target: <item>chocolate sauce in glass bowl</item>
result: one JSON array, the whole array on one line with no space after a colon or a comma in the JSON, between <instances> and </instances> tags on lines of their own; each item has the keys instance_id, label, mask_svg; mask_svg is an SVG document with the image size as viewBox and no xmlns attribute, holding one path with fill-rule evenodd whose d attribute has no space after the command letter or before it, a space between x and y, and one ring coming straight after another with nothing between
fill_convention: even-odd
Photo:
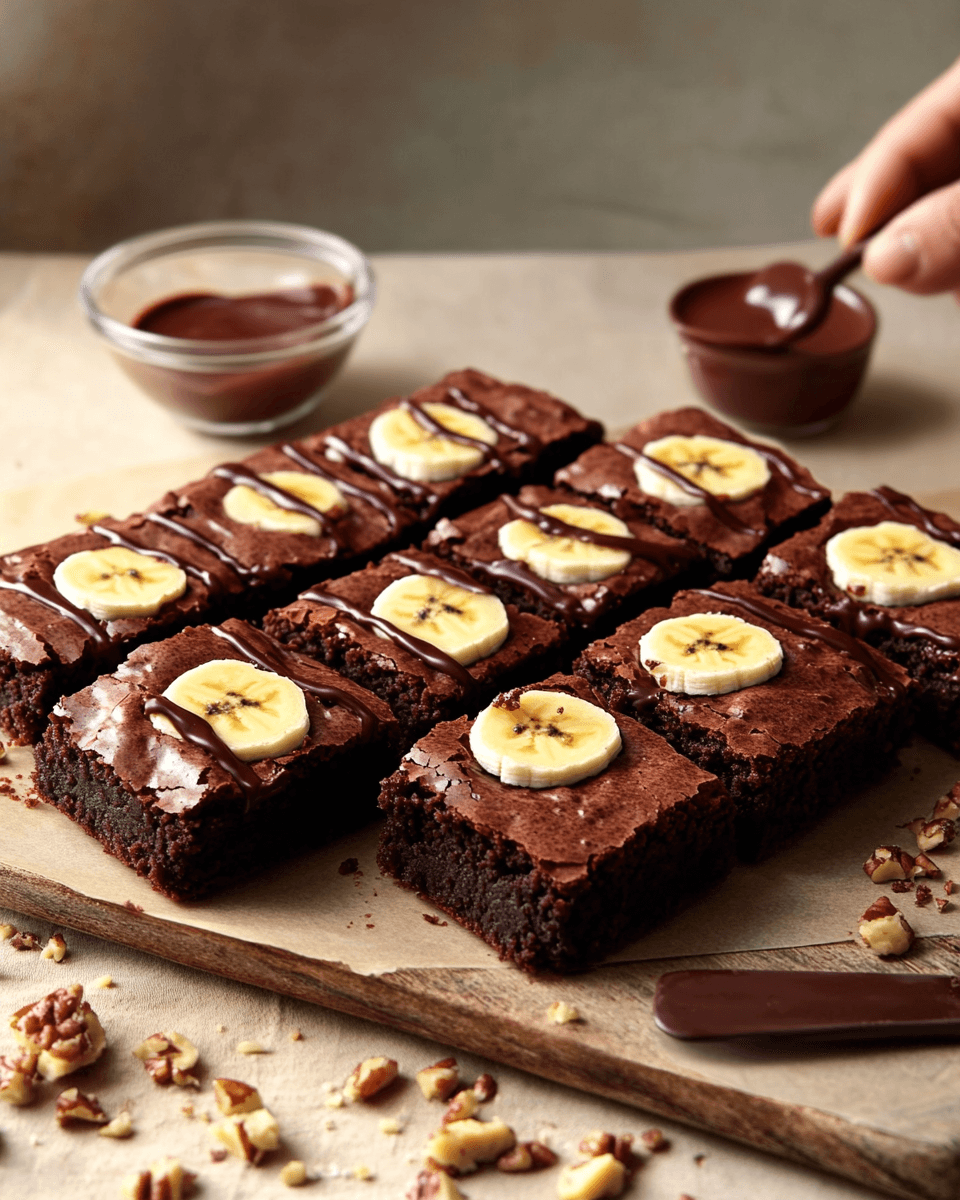
<instances>
[{"instance_id":1,"label":"chocolate sauce in glass bowl","mask_svg":"<svg viewBox=\"0 0 960 1200\"><path fill-rule=\"evenodd\" d=\"M766 347L760 344L775 323L768 309L745 302L745 289L754 272L708 277L688 284L673 296L668 310L680 336L693 381L700 393L721 412L766 432L798 436L814 434L829 428L852 400L864 375L877 326L876 312L866 298L847 286L836 287L824 319L811 333L785 345ZM697 336L698 331L711 330L743 339L743 344L713 344Z\"/></svg>"},{"instance_id":2,"label":"chocolate sauce in glass bowl","mask_svg":"<svg viewBox=\"0 0 960 1200\"><path fill-rule=\"evenodd\" d=\"M349 344L319 357L305 348L305 354L238 370L220 369L209 371L182 370L131 359L122 360L123 367L138 383L168 407L204 422L231 424L269 421L296 409L330 380L347 355ZM263 339L276 339L278 349L301 332L321 325L353 303L352 288L315 285L255 294L231 296L200 292L166 297L136 316L131 327L144 332L191 342L222 343L225 354L242 343L246 349Z\"/></svg>"}]
</instances>

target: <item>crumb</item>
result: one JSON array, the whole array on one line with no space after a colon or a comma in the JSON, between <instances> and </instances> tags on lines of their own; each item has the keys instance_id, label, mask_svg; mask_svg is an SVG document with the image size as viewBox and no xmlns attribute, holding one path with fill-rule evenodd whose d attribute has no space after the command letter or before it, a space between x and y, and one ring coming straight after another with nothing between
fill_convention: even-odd
<instances>
[{"instance_id":1,"label":"crumb","mask_svg":"<svg viewBox=\"0 0 960 1200\"><path fill-rule=\"evenodd\" d=\"M934 901L939 912L942 913L947 909L953 907L949 899L937 897Z\"/></svg>"},{"instance_id":2,"label":"crumb","mask_svg":"<svg viewBox=\"0 0 960 1200\"><path fill-rule=\"evenodd\" d=\"M336 1123L332 1118L328 1118L324 1123L324 1129L327 1131L334 1131L336 1128Z\"/></svg>"},{"instance_id":3,"label":"crumb","mask_svg":"<svg viewBox=\"0 0 960 1200\"><path fill-rule=\"evenodd\" d=\"M252 1055L269 1053L270 1051L264 1048L259 1042L251 1040L246 1040L238 1043L236 1047L236 1052L245 1055Z\"/></svg>"},{"instance_id":4,"label":"crumb","mask_svg":"<svg viewBox=\"0 0 960 1200\"><path fill-rule=\"evenodd\" d=\"M703 1153L698 1153L693 1156L693 1161L698 1167L701 1166L707 1157L707 1155Z\"/></svg>"},{"instance_id":5,"label":"crumb","mask_svg":"<svg viewBox=\"0 0 960 1200\"><path fill-rule=\"evenodd\" d=\"M582 1021L580 1013L574 1006L569 1005L562 1001L555 1001L547 1008L547 1021L559 1025L564 1025L570 1023Z\"/></svg>"},{"instance_id":6,"label":"crumb","mask_svg":"<svg viewBox=\"0 0 960 1200\"><path fill-rule=\"evenodd\" d=\"M896 893L904 893L912 891L914 886L913 882L908 880L894 880L891 885L892 891Z\"/></svg>"},{"instance_id":7,"label":"crumb","mask_svg":"<svg viewBox=\"0 0 960 1200\"><path fill-rule=\"evenodd\" d=\"M960 890L960 885L957 885L953 880L947 879L944 884L944 893L949 896L958 890Z\"/></svg>"},{"instance_id":8,"label":"crumb","mask_svg":"<svg viewBox=\"0 0 960 1200\"><path fill-rule=\"evenodd\" d=\"M302 1032L298 1027L290 1033L289 1037L291 1041L295 1042L304 1041L304 1036Z\"/></svg>"},{"instance_id":9,"label":"crumb","mask_svg":"<svg viewBox=\"0 0 960 1200\"><path fill-rule=\"evenodd\" d=\"M333 1091L325 1098L324 1103L327 1108L335 1109L344 1107L345 1102L342 1093L338 1091Z\"/></svg>"},{"instance_id":10,"label":"crumb","mask_svg":"<svg viewBox=\"0 0 960 1200\"><path fill-rule=\"evenodd\" d=\"M916 888L915 905L921 907L927 905L932 897L932 891L929 886L922 884L918 884Z\"/></svg>"},{"instance_id":11,"label":"crumb","mask_svg":"<svg viewBox=\"0 0 960 1200\"><path fill-rule=\"evenodd\" d=\"M32 951L41 949L39 939L35 934L25 931L20 931L14 933L10 941L11 946L18 951Z\"/></svg>"},{"instance_id":12,"label":"crumb","mask_svg":"<svg viewBox=\"0 0 960 1200\"><path fill-rule=\"evenodd\" d=\"M379 1125L380 1132L386 1135L398 1135L402 1133L403 1127L400 1121L396 1118L390 1117L380 1118Z\"/></svg>"},{"instance_id":13,"label":"crumb","mask_svg":"<svg viewBox=\"0 0 960 1200\"><path fill-rule=\"evenodd\" d=\"M131 912L141 913L144 911L142 906L135 903L129 899L124 902L124 907Z\"/></svg>"},{"instance_id":14,"label":"crumb","mask_svg":"<svg viewBox=\"0 0 960 1200\"><path fill-rule=\"evenodd\" d=\"M228 1152L224 1149L214 1149L210 1151L210 1157L212 1162L217 1163L225 1161L228 1156Z\"/></svg>"},{"instance_id":15,"label":"crumb","mask_svg":"<svg viewBox=\"0 0 960 1200\"><path fill-rule=\"evenodd\" d=\"M8 924L0 924L0 941L5 941L10 939L16 932L15 926Z\"/></svg>"},{"instance_id":16,"label":"crumb","mask_svg":"<svg viewBox=\"0 0 960 1200\"><path fill-rule=\"evenodd\" d=\"M306 1168L304 1163L299 1160L290 1160L281 1169L279 1175L280 1181L285 1185L289 1187L296 1187L304 1185L308 1179Z\"/></svg>"},{"instance_id":17,"label":"crumb","mask_svg":"<svg viewBox=\"0 0 960 1200\"><path fill-rule=\"evenodd\" d=\"M91 986L102 989L109 989L114 987L115 985L113 978L109 975L104 975L94 980Z\"/></svg>"},{"instance_id":18,"label":"crumb","mask_svg":"<svg viewBox=\"0 0 960 1200\"><path fill-rule=\"evenodd\" d=\"M375 924L373 923L368 923L370 922L366 923L366 928L370 929L375 928Z\"/></svg>"},{"instance_id":19,"label":"crumb","mask_svg":"<svg viewBox=\"0 0 960 1200\"><path fill-rule=\"evenodd\" d=\"M226 1032L227 1028L224 1024L217 1024L215 1027L215 1031L218 1033Z\"/></svg>"},{"instance_id":20,"label":"crumb","mask_svg":"<svg viewBox=\"0 0 960 1200\"><path fill-rule=\"evenodd\" d=\"M192 1119L195 1115L194 1105L188 1102L181 1106L181 1113L188 1118Z\"/></svg>"},{"instance_id":21,"label":"crumb","mask_svg":"<svg viewBox=\"0 0 960 1200\"><path fill-rule=\"evenodd\" d=\"M338 873L343 876L356 873L359 866L358 860L354 857L350 857L341 862L338 869Z\"/></svg>"},{"instance_id":22,"label":"crumb","mask_svg":"<svg viewBox=\"0 0 960 1200\"><path fill-rule=\"evenodd\" d=\"M646 1148L653 1153L663 1152L669 1149L671 1144L664 1136L661 1130L657 1128L653 1128L641 1134L641 1140Z\"/></svg>"},{"instance_id":23,"label":"crumb","mask_svg":"<svg viewBox=\"0 0 960 1200\"><path fill-rule=\"evenodd\" d=\"M354 1178L363 1181L372 1181L375 1177L371 1169L364 1164L358 1164L353 1168L351 1173Z\"/></svg>"},{"instance_id":24,"label":"crumb","mask_svg":"<svg viewBox=\"0 0 960 1200\"><path fill-rule=\"evenodd\" d=\"M428 913L423 913L422 916L425 921L432 925L440 927L444 927L448 924L446 920L442 920L436 915Z\"/></svg>"}]
</instances>

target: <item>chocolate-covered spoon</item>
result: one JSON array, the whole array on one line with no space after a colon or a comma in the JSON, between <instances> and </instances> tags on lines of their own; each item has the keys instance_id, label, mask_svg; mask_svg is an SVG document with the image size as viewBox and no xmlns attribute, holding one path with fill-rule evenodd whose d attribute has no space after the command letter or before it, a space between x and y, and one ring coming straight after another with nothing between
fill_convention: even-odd
<instances>
[{"instance_id":1,"label":"chocolate-covered spoon","mask_svg":"<svg viewBox=\"0 0 960 1200\"><path fill-rule=\"evenodd\" d=\"M754 273L728 277L722 295L714 288L711 294L700 299L692 288L686 304L673 315L688 336L709 344L777 350L812 332L827 314L834 289L841 280L859 266L866 243L862 241L851 246L826 267L816 272L798 263L786 261L774 263Z\"/></svg>"}]
</instances>

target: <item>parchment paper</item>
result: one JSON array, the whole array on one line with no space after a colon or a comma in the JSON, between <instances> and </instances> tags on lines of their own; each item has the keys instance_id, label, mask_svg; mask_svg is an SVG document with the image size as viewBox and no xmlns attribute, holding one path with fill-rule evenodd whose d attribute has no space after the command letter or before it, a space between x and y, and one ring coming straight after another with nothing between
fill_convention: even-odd
<instances>
[{"instance_id":1,"label":"parchment paper","mask_svg":"<svg viewBox=\"0 0 960 1200\"><path fill-rule=\"evenodd\" d=\"M46 806L31 808L5 795L0 800L0 863L50 878L83 894L119 904L131 900L153 916L345 965L362 974L380 974L402 967L503 967L486 945L451 921L444 925L424 921L424 913L434 915L430 905L378 875L375 862L377 826L275 868L245 885L199 904L176 904L161 897L66 818ZM854 937L859 914L882 893L862 872L862 864L877 846L897 842L914 851L912 835L896 826L932 811L934 802L960 777L960 763L920 739L904 750L900 766L882 783L854 797L789 849L760 865L736 868L728 879L667 923L619 952L617 962L709 953L826 944ZM0 512L9 518L3 543L21 546L69 528L73 514L91 507L121 515L159 495L164 488L194 477L210 464L201 459L74 483L26 490L0 499ZM933 904L917 909L912 892L894 898L919 935L960 934L960 908L953 902L942 915ZM12 747L0 772L22 795L29 785L33 753ZM960 851L952 847L932 855L948 877L960 878ZM338 868L348 858L357 858L360 873L341 875ZM933 881L934 895L942 895L942 881Z\"/></svg>"}]
</instances>

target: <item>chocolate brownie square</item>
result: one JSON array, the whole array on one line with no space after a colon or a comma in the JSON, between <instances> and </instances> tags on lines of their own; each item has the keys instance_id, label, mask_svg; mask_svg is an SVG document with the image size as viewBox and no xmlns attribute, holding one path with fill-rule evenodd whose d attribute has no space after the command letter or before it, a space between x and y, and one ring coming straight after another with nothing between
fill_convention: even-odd
<instances>
[{"instance_id":1,"label":"chocolate brownie square","mask_svg":"<svg viewBox=\"0 0 960 1200\"><path fill-rule=\"evenodd\" d=\"M829 540L845 530L888 522L912 526L922 534L955 549L960 549L960 524L944 514L925 509L904 494L883 486L872 491L846 494L815 528L795 535L767 554L755 582L760 591L811 613L880 649L889 658L900 664L914 680L919 728L931 739L960 757L960 598L935 599L922 604L888 605L871 602L836 585L825 549Z\"/></svg>"},{"instance_id":2,"label":"chocolate brownie square","mask_svg":"<svg viewBox=\"0 0 960 1200\"><path fill-rule=\"evenodd\" d=\"M733 860L732 807L718 779L677 754L663 739L626 716L616 715L622 749L603 771L573 784L542 789L506 784L480 766L470 748L471 719L463 718L439 725L415 746L381 788L380 803L386 814L378 858L381 870L422 895L487 942L504 958L530 970L545 969L566 972L581 969L617 946L627 936L661 922L680 902L724 874ZM599 700L582 679L555 676L519 691L556 691L559 700L571 695L599 706ZM503 699L515 705L518 692Z\"/></svg>"},{"instance_id":3,"label":"chocolate brownie square","mask_svg":"<svg viewBox=\"0 0 960 1200\"><path fill-rule=\"evenodd\" d=\"M229 620L219 627L199 626L134 651L117 671L58 703L36 752L36 779L42 798L78 823L110 853L149 881L155 890L177 900L194 899L247 878L271 862L331 838L373 815L377 779L395 759L398 727L386 703L314 661L295 654L244 622ZM187 671L224 660L235 660L293 683L306 702L302 740L274 756L243 760L226 745L206 719L162 698L165 690ZM205 710L212 715L229 703L258 704L256 695L228 693ZM171 731L156 727L152 718L167 718Z\"/></svg>"},{"instance_id":4,"label":"chocolate brownie square","mask_svg":"<svg viewBox=\"0 0 960 1200\"><path fill-rule=\"evenodd\" d=\"M821 813L872 780L893 761L896 750L908 736L910 680L905 671L878 652L821 621L761 595L747 583L735 582L679 593L670 607L650 610L606 638L590 644L573 667L614 710L630 714L664 736L676 750L720 778L737 806L738 849L747 861L763 856ZM720 694L696 694L667 690L661 661L641 662L640 639L661 622L699 614L726 614L768 632L780 647L783 665L769 679ZM711 640L702 630L701 646Z\"/></svg>"},{"instance_id":5,"label":"chocolate brownie square","mask_svg":"<svg viewBox=\"0 0 960 1200\"><path fill-rule=\"evenodd\" d=\"M507 495L457 518L440 520L424 544L426 549L450 561L493 588L504 602L558 623L574 633L609 628L644 607L663 601L682 581L691 581L705 565L701 554L688 543L664 533L635 515L631 520L616 518L621 535L595 537L592 533L542 511L561 504L590 513L607 512L561 490L528 485L515 498ZM534 563L506 556L502 530L517 520L536 526L546 549L561 542L560 553L569 554L582 546L591 551L591 542L622 556L622 565L610 567L609 572L592 581L560 583L543 576Z\"/></svg>"},{"instance_id":6,"label":"chocolate brownie square","mask_svg":"<svg viewBox=\"0 0 960 1200\"><path fill-rule=\"evenodd\" d=\"M506 604L509 632L498 647L465 667L430 641L430 607L466 604L468 627L472 632L486 620L471 609L470 596L490 596L491 590L444 561L418 550L392 553L378 563L309 591L288 606L267 613L263 627L277 640L319 660L385 699L400 724L405 747L439 722L482 707L496 692L553 670L566 639L559 626ZM370 611L389 585L415 575L438 581L443 592L425 599L419 635L409 633Z\"/></svg>"},{"instance_id":7,"label":"chocolate brownie square","mask_svg":"<svg viewBox=\"0 0 960 1200\"><path fill-rule=\"evenodd\" d=\"M454 515L524 483L549 481L555 470L601 439L604 431L600 423L583 417L571 406L548 393L515 383L504 383L471 368L449 373L435 384L419 389L407 398L392 398L369 412L350 419L306 440L308 451L336 457L392 488L399 502L412 508L422 520L431 522L441 515ZM479 463L461 476L426 483L404 478L376 459L370 439L371 426L386 413L404 407L417 423L432 431L444 433L433 425L424 406L440 404L485 421L496 440L483 448Z\"/></svg>"},{"instance_id":8,"label":"chocolate brownie square","mask_svg":"<svg viewBox=\"0 0 960 1200\"><path fill-rule=\"evenodd\" d=\"M830 505L829 490L816 482L809 471L779 449L750 439L701 409L690 407L657 415L632 427L617 444L600 444L584 452L575 462L557 472L555 483L610 507L611 511L628 521L639 516L674 536L688 539L709 559L717 576L752 576L766 548L819 519ZM697 479L711 480L711 471L701 463L691 465L679 482L674 474L667 477L688 493L688 503L679 504L643 490L638 482L637 463L644 464L643 447L670 436L707 437L748 448L766 464L769 476L765 484L740 500L733 500L699 486Z\"/></svg>"}]
</instances>

